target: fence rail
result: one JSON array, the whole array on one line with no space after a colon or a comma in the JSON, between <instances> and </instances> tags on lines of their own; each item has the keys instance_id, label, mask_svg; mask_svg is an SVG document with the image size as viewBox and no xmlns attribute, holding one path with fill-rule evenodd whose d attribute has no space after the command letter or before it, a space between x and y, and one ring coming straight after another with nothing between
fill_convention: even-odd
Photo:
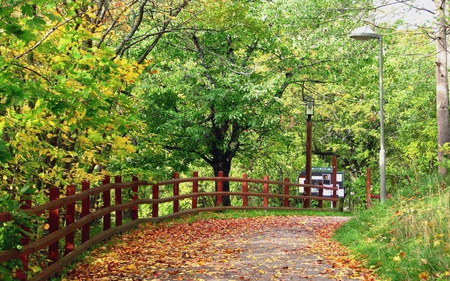
<instances>
[{"instance_id":1,"label":"fence rail","mask_svg":"<svg viewBox=\"0 0 450 281\"><path fill-rule=\"evenodd\" d=\"M49 202L35 207L31 207L31 201L23 198L24 204L20 207L30 215L45 216L49 224L48 234L32 242L28 236L24 235L21 240L22 245L20 249L12 249L0 252L0 263L20 258L24 269L17 270L14 277L20 280L27 280L30 274L29 280L46 280L58 273L73 260L93 245L110 237L146 222L155 222L201 212L207 212L225 210L299 210L303 208L289 206L289 200L298 200L304 202L304 206L309 206L310 200L318 200L318 207L313 210L322 209L322 201L330 201L336 208L337 196L337 188L307 184L291 183L287 178L283 181L269 181L266 175L263 180L257 179L250 179L244 174L243 178L236 178L224 177L220 172L218 177L199 177L195 171L192 178L179 178L178 173L174 173L174 179L152 183L139 180L135 177L129 182L122 183L122 179L119 175L114 178L115 183L110 183L110 178L106 175L102 185L91 188L89 181L83 181L81 185L81 193L75 194L75 185L67 186L65 197L60 198L60 188L50 188ZM50 264L41 271L33 276L28 270L28 256L46 248ZM290 187L303 187L306 195L311 188L317 188L320 196L290 195ZM242 206L222 206L222 196L240 196L242 200ZM90 222L103 218L103 232L92 237L90 231ZM233 182L241 182L243 191L223 191L223 185L224 181ZM215 197L215 206L198 208L198 197ZM138 198L138 186L152 186L152 198ZM209 192L198 191L199 182L215 182L217 191ZM173 213L159 217L159 205L167 202L172 202L173 208ZM91 197L101 195L103 206L92 213L90 203ZM138 206L151 205L151 217L138 218ZM173 196L159 198L159 189L165 186L172 186ZM248 197L259 197L263 198L262 206L249 206ZM262 192L249 192L248 183L263 184ZM191 209L180 210L180 200L191 198ZM274 207L269 206L269 198L283 198L282 206ZM5 212L0 213L0 222L15 220L13 214ZM192 192L180 194L180 184L191 183L192 187ZM131 190L131 200L127 202L122 202L122 191L125 189ZM131 222L122 224L123 210L130 210L131 216ZM283 193L279 194L270 192L270 186L283 186ZM76 220L75 204L81 201L81 211L80 218ZM75 247L75 231L81 230L80 246ZM323 197L323 190L333 190L333 197ZM65 239L64 250L59 247L61 238ZM65 225L60 229L60 217L64 218ZM114 213L115 226L111 226L111 217ZM30 228L22 227L27 232L31 232ZM111 204L112 196L115 204ZM59 213L63 208L65 213Z\"/></svg>"}]
</instances>

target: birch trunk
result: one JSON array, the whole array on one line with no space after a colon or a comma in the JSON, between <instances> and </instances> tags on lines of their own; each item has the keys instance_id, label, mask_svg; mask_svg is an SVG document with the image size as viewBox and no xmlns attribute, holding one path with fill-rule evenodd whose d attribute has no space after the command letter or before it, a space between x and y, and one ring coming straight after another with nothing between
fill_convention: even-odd
<instances>
[{"instance_id":1,"label":"birch trunk","mask_svg":"<svg viewBox=\"0 0 450 281\"><path fill-rule=\"evenodd\" d=\"M436 6L436 20L437 24L436 33L436 91L437 113L438 144L439 173L443 175L447 174L447 169L444 163L445 151L442 149L446 143L450 142L449 116L448 105L449 107L448 89L447 66L447 46L446 31L447 29L445 13L446 15L446 0L435 0Z\"/></svg>"}]
</instances>

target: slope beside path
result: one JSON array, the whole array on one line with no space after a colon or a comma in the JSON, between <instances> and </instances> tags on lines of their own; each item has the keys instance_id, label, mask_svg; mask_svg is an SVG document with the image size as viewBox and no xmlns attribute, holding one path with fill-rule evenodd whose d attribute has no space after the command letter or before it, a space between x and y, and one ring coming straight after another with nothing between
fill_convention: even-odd
<instances>
[{"instance_id":1,"label":"slope beside path","mask_svg":"<svg viewBox=\"0 0 450 281\"><path fill-rule=\"evenodd\" d=\"M231 219L215 219L198 221L191 223L170 223L142 225L137 229L112 239L108 246L97 248L81 261L62 280L221 280L375 280L373 274L350 256L346 249L331 239L333 231L349 218L343 217L286 216L270 216L266 217Z\"/></svg>"}]
</instances>

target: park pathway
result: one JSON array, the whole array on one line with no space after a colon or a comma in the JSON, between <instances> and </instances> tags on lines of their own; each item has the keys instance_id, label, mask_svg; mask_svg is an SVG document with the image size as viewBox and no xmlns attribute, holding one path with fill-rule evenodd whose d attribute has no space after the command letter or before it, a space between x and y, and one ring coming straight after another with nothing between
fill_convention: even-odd
<instances>
[{"instance_id":1,"label":"park pathway","mask_svg":"<svg viewBox=\"0 0 450 281\"><path fill-rule=\"evenodd\" d=\"M377 280L371 273L349 255L346 249L331 239L332 232L349 218L345 217L291 216L282 217L271 216L267 217L232 219L215 219L190 223L167 223L157 226L152 225L142 226L137 229L113 239L108 246L97 248L73 269L67 273L63 280L156 280L244 280L248 281L259 280Z\"/></svg>"}]
</instances>

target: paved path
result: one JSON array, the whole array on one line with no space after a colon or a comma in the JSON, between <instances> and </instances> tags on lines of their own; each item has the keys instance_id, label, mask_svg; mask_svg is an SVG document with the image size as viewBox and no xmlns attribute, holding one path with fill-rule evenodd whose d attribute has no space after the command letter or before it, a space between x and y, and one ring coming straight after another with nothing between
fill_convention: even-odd
<instances>
[{"instance_id":1,"label":"paved path","mask_svg":"<svg viewBox=\"0 0 450 281\"><path fill-rule=\"evenodd\" d=\"M347 251L337 243L330 239L333 230L349 218L343 217L320 217L291 216L287 217L267 217L267 219L257 218L258 224L250 220L230 224L219 230L205 222L200 225L203 229L199 231L195 225L184 228L181 235L191 242L184 244L181 239L171 243L165 235L171 235L181 230L177 228L155 234L161 241L151 246L151 251L146 247L148 255L139 257L139 261L136 261L136 255L123 256L123 249L135 242L127 243L116 248L108 250L106 254L96 259L104 262L90 261L90 265L86 264L71 272L62 280L186 280L239 280L249 281L266 280L375 280L373 276L356 261L349 257ZM205 229L210 229L210 236L196 240L196 236L207 235ZM163 251L171 248L172 253Z\"/></svg>"}]
</instances>

